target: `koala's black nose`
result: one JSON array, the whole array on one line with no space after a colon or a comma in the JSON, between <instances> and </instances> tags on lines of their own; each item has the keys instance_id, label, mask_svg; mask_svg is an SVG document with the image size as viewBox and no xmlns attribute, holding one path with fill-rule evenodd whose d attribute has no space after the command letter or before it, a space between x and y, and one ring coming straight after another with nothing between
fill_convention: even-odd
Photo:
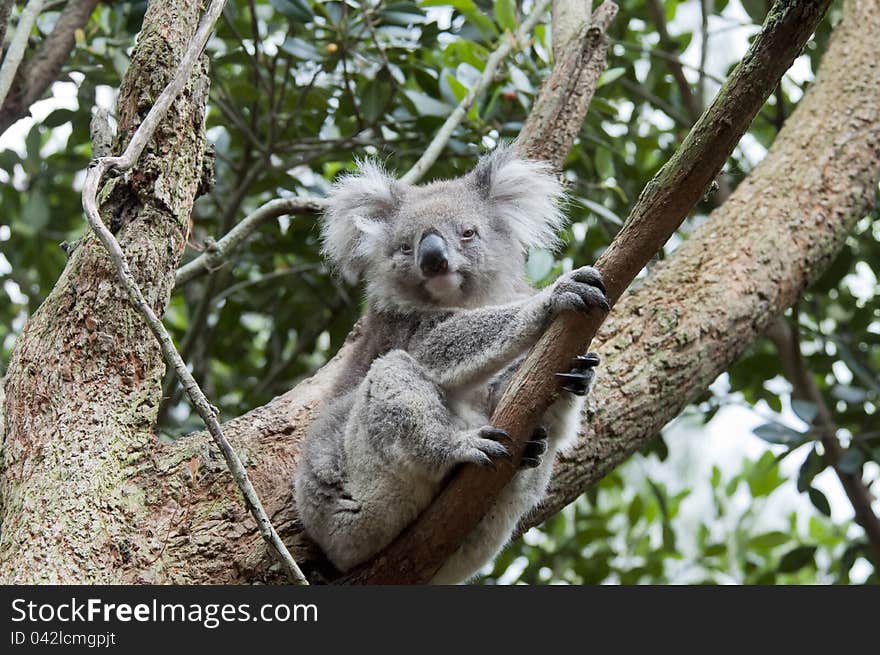
<instances>
[{"instance_id":1,"label":"koala's black nose","mask_svg":"<svg viewBox=\"0 0 880 655\"><path fill-rule=\"evenodd\" d=\"M435 276L446 272L448 268L447 251L446 241L439 235L432 232L424 235L419 245L418 258L419 265L423 273L427 276Z\"/></svg>"}]
</instances>

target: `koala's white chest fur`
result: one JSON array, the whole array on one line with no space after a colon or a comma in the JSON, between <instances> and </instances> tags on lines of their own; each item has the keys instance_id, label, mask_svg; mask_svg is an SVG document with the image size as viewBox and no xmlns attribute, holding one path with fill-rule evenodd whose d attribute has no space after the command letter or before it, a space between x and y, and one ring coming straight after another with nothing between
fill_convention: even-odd
<instances>
[{"instance_id":1,"label":"koala's white chest fur","mask_svg":"<svg viewBox=\"0 0 880 655\"><path fill-rule=\"evenodd\" d=\"M475 383L462 387L445 390L445 402L451 414L456 417L462 430L474 429L486 425L489 420L491 411L488 400L488 388L487 381L482 379Z\"/></svg>"}]
</instances>

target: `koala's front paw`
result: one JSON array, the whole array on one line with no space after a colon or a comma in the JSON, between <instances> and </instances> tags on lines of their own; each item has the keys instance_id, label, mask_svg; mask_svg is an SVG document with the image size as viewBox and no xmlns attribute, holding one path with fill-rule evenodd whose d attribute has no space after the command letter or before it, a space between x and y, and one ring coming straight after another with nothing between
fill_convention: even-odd
<instances>
[{"instance_id":1,"label":"koala's front paw","mask_svg":"<svg viewBox=\"0 0 880 655\"><path fill-rule=\"evenodd\" d=\"M600 271L592 267L585 266L563 275L556 281L551 289L551 304L555 311L570 310L585 312L597 306L607 312L611 309L606 296L606 291Z\"/></svg>"},{"instance_id":2,"label":"koala's front paw","mask_svg":"<svg viewBox=\"0 0 880 655\"><path fill-rule=\"evenodd\" d=\"M542 458L547 449L547 442L548 436L545 428L540 426L535 429L530 439L526 444L520 465L520 469L533 468L537 468L542 462Z\"/></svg>"},{"instance_id":3,"label":"koala's front paw","mask_svg":"<svg viewBox=\"0 0 880 655\"><path fill-rule=\"evenodd\" d=\"M557 373L556 376L564 381L562 389L576 395L583 396L588 392L593 380L595 376L595 368L600 362L599 356L593 351L582 356L578 356L569 372L565 373Z\"/></svg>"},{"instance_id":4,"label":"koala's front paw","mask_svg":"<svg viewBox=\"0 0 880 655\"><path fill-rule=\"evenodd\" d=\"M508 447L502 442L511 443L511 439L506 431L490 426L484 426L482 428L464 433L463 437L455 454L456 461L473 463L481 466L494 467L494 459L510 459L511 457Z\"/></svg>"}]
</instances>

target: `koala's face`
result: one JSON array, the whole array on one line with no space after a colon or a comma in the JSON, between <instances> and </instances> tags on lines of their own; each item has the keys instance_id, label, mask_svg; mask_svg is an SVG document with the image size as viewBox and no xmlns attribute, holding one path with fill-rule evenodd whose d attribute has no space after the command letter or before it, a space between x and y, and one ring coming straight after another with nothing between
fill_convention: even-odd
<instances>
[{"instance_id":1,"label":"koala's face","mask_svg":"<svg viewBox=\"0 0 880 655\"><path fill-rule=\"evenodd\" d=\"M386 219L379 247L367 258L365 275L370 299L391 299L394 304L412 307L469 307L505 301L513 285L521 281L524 261L522 246L500 220L495 220L486 202L465 178L421 187L411 187L402 196L394 214Z\"/></svg>"},{"instance_id":2,"label":"koala's face","mask_svg":"<svg viewBox=\"0 0 880 655\"><path fill-rule=\"evenodd\" d=\"M455 180L441 181L418 187L397 182L376 165L364 164L359 174L342 179L331 194L323 226L324 250L349 279L364 278L370 303L379 308L418 309L450 307L472 307L506 302L526 288L523 268L528 248L552 246L564 220L557 206L562 193L557 180L546 165L517 158L511 149L501 148L481 160L472 172Z\"/></svg>"}]
</instances>

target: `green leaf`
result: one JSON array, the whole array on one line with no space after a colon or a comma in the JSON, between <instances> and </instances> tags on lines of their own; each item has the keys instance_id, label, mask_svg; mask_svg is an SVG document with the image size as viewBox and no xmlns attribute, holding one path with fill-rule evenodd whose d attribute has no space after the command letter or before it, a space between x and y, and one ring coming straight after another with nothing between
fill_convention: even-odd
<instances>
[{"instance_id":1,"label":"green leaf","mask_svg":"<svg viewBox=\"0 0 880 655\"><path fill-rule=\"evenodd\" d=\"M767 12L767 5L766 0L741 0L742 5L754 23L760 25L762 24Z\"/></svg>"},{"instance_id":2,"label":"green leaf","mask_svg":"<svg viewBox=\"0 0 880 655\"><path fill-rule=\"evenodd\" d=\"M579 201L588 209L594 213L601 216L613 224L619 226L623 226L623 220L615 213L601 204L586 198L579 198Z\"/></svg>"},{"instance_id":3,"label":"green leaf","mask_svg":"<svg viewBox=\"0 0 880 655\"><path fill-rule=\"evenodd\" d=\"M831 510L829 502L824 494L813 486L808 489L808 495L813 505L824 515L830 517L831 515Z\"/></svg>"},{"instance_id":4,"label":"green leaf","mask_svg":"<svg viewBox=\"0 0 880 655\"><path fill-rule=\"evenodd\" d=\"M0 169L6 170L7 172L11 174L16 164L20 163L20 159L18 155L14 150L6 150L0 151Z\"/></svg>"},{"instance_id":5,"label":"green leaf","mask_svg":"<svg viewBox=\"0 0 880 655\"><path fill-rule=\"evenodd\" d=\"M447 72L445 76L445 79L457 102L460 102L468 93L469 89L453 75Z\"/></svg>"},{"instance_id":6,"label":"green leaf","mask_svg":"<svg viewBox=\"0 0 880 655\"><path fill-rule=\"evenodd\" d=\"M304 23L312 19L313 15L311 8L306 0L270 0L270 3L275 10L291 19Z\"/></svg>"},{"instance_id":7,"label":"green leaf","mask_svg":"<svg viewBox=\"0 0 880 655\"><path fill-rule=\"evenodd\" d=\"M793 429L778 423L767 423L754 428L753 433L759 437L770 443L790 446L795 446L804 443L808 440L807 436Z\"/></svg>"},{"instance_id":8,"label":"green leaf","mask_svg":"<svg viewBox=\"0 0 880 655\"><path fill-rule=\"evenodd\" d=\"M534 89L528 77L521 69L511 63L508 68L512 84L518 90L528 94L534 94Z\"/></svg>"},{"instance_id":9,"label":"green leaf","mask_svg":"<svg viewBox=\"0 0 880 655\"><path fill-rule=\"evenodd\" d=\"M762 550L770 549L782 545L791 541L791 536L781 531L773 531L764 533L751 538L748 543L750 547Z\"/></svg>"},{"instance_id":10,"label":"green leaf","mask_svg":"<svg viewBox=\"0 0 880 655\"><path fill-rule=\"evenodd\" d=\"M447 117L452 111L449 105L418 91L410 90L406 90L404 93L408 99L412 102L419 114L425 116Z\"/></svg>"},{"instance_id":11,"label":"green leaf","mask_svg":"<svg viewBox=\"0 0 880 655\"><path fill-rule=\"evenodd\" d=\"M314 61L323 58L314 45L303 39L296 37L289 37L281 44L281 49L297 58L309 61Z\"/></svg>"},{"instance_id":12,"label":"green leaf","mask_svg":"<svg viewBox=\"0 0 880 655\"><path fill-rule=\"evenodd\" d=\"M642 500L640 495L636 494L636 495L631 502L627 510L627 516L629 524L632 526L636 524L641 516L643 505Z\"/></svg>"},{"instance_id":13,"label":"green leaf","mask_svg":"<svg viewBox=\"0 0 880 655\"><path fill-rule=\"evenodd\" d=\"M34 188L29 191L22 212L23 223L28 226L25 230L30 230L33 235L43 229L48 224L50 214L48 200L42 190L38 188Z\"/></svg>"},{"instance_id":14,"label":"green leaf","mask_svg":"<svg viewBox=\"0 0 880 655\"><path fill-rule=\"evenodd\" d=\"M814 446L805 459L799 470L797 481L797 490L802 493L807 491L816 475L826 467L823 457L818 452Z\"/></svg>"},{"instance_id":15,"label":"green leaf","mask_svg":"<svg viewBox=\"0 0 880 655\"><path fill-rule=\"evenodd\" d=\"M35 176L40 171L42 159L40 152L42 144L42 140L40 130L38 125L34 124L29 131L25 139L26 153L26 157L23 163L24 171L30 176Z\"/></svg>"},{"instance_id":16,"label":"green leaf","mask_svg":"<svg viewBox=\"0 0 880 655\"><path fill-rule=\"evenodd\" d=\"M494 13L496 21L501 28L512 32L516 30L517 25L516 10L516 5L515 0L495 0L494 7Z\"/></svg>"},{"instance_id":17,"label":"green leaf","mask_svg":"<svg viewBox=\"0 0 880 655\"><path fill-rule=\"evenodd\" d=\"M739 476L735 476L730 479L725 487L725 496L732 497L736 492L740 482L741 482L741 478Z\"/></svg>"},{"instance_id":18,"label":"green leaf","mask_svg":"<svg viewBox=\"0 0 880 655\"><path fill-rule=\"evenodd\" d=\"M814 564L814 558L816 550L816 546L799 546L788 552L783 556L778 567L778 571L782 573L793 573L810 564Z\"/></svg>"},{"instance_id":19,"label":"green leaf","mask_svg":"<svg viewBox=\"0 0 880 655\"><path fill-rule=\"evenodd\" d=\"M493 21L483 13L473 0L422 0L422 7L439 6L451 6L463 15L469 23L475 27L486 38L494 39L499 34Z\"/></svg>"},{"instance_id":20,"label":"green leaf","mask_svg":"<svg viewBox=\"0 0 880 655\"><path fill-rule=\"evenodd\" d=\"M58 109L50 113L42 122L43 125L47 127L54 128L64 124L72 120L77 113L71 109Z\"/></svg>"},{"instance_id":21,"label":"green leaf","mask_svg":"<svg viewBox=\"0 0 880 655\"><path fill-rule=\"evenodd\" d=\"M626 73L626 69L622 67L616 67L605 70L601 75L597 83L597 89L616 80Z\"/></svg>"},{"instance_id":22,"label":"green leaf","mask_svg":"<svg viewBox=\"0 0 880 655\"><path fill-rule=\"evenodd\" d=\"M766 451L761 457L750 469L747 474L746 479L748 486L753 497L760 497L767 496L780 486L784 481L779 472L779 468L774 456L770 451Z\"/></svg>"},{"instance_id":23,"label":"green leaf","mask_svg":"<svg viewBox=\"0 0 880 655\"><path fill-rule=\"evenodd\" d=\"M363 90L361 97L361 109L364 119L369 123L373 123L381 117L388 102L392 89L391 84L385 80L378 78L374 78L369 81Z\"/></svg>"},{"instance_id":24,"label":"green leaf","mask_svg":"<svg viewBox=\"0 0 880 655\"><path fill-rule=\"evenodd\" d=\"M815 418L817 413L817 409L815 404L811 402L799 399L793 399L791 403L792 409L797 416L807 424L811 424Z\"/></svg>"},{"instance_id":25,"label":"green leaf","mask_svg":"<svg viewBox=\"0 0 880 655\"><path fill-rule=\"evenodd\" d=\"M724 555L727 551L727 544L723 543L714 543L716 544L711 544L706 547L703 552L703 555L707 557L711 557Z\"/></svg>"},{"instance_id":26,"label":"green leaf","mask_svg":"<svg viewBox=\"0 0 880 655\"><path fill-rule=\"evenodd\" d=\"M867 398L867 393L864 389L857 387L837 384L831 390L831 394L835 399L844 401L849 404L862 404Z\"/></svg>"}]
</instances>

